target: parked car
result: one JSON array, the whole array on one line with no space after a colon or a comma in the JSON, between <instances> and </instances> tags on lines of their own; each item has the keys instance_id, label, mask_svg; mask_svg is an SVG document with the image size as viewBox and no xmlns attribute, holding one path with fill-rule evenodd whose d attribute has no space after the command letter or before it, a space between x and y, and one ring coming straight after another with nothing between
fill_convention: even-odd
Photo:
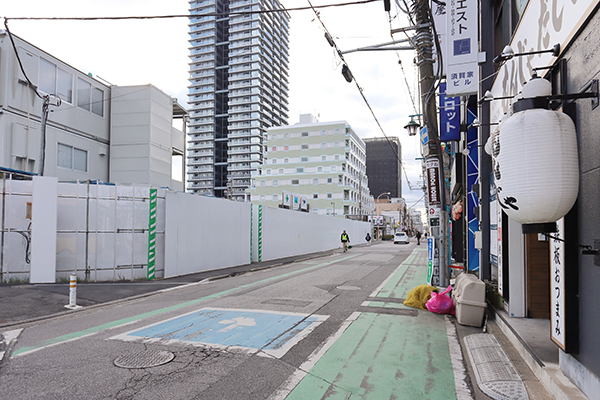
<instances>
[{"instance_id":1,"label":"parked car","mask_svg":"<svg viewBox=\"0 0 600 400\"><path fill-rule=\"evenodd\" d=\"M394 244L402 243L407 244L411 243L410 242L410 240L408 236L405 232L399 232L394 235Z\"/></svg>"}]
</instances>

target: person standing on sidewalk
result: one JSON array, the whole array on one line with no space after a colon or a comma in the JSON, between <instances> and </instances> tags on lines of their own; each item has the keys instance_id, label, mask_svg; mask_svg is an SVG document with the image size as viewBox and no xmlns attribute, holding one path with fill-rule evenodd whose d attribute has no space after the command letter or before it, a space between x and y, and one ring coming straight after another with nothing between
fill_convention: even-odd
<instances>
[{"instance_id":1,"label":"person standing on sidewalk","mask_svg":"<svg viewBox=\"0 0 600 400\"><path fill-rule=\"evenodd\" d=\"M370 246L371 237L368 231L366 234L365 241L366 241L368 246Z\"/></svg>"},{"instance_id":2,"label":"person standing on sidewalk","mask_svg":"<svg viewBox=\"0 0 600 400\"><path fill-rule=\"evenodd\" d=\"M418 231L417 231L415 236L416 236L417 241L417 245L420 245L421 233Z\"/></svg>"},{"instance_id":3,"label":"person standing on sidewalk","mask_svg":"<svg viewBox=\"0 0 600 400\"><path fill-rule=\"evenodd\" d=\"M348 248L348 242L350 241L349 236L346 232L345 229L341 235L341 241L343 245L343 251L346 252Z\"/></svg>"}]
</instances>

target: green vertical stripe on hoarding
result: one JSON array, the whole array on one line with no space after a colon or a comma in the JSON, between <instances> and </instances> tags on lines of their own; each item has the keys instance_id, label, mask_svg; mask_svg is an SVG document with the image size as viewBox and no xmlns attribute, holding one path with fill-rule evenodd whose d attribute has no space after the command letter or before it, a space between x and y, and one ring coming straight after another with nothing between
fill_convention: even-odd
<instances>
[{"instance_id":1,"label":"green vertical stripe on hoarding","mask_svg":"<svg viewBox=\"0 0 600 400\"><path fill-rule=\"evenodd\" d=\"M150 189L149 198L149 218L148 241L148 258L147 279L151 280L155 279L155 269L156 247L156 227L157 205L157 189Z\"/></svg>"},{"instance_id":2,"label":"green vertical stripe on hoarding","mask_svg":"<svg viewBox=\"0 0 600 400\"><path fill-rule=\"evenodd\" d=\"M258 262L262 262L262 205L259 205L258 208Z\"/></svg>"}]
</instances>

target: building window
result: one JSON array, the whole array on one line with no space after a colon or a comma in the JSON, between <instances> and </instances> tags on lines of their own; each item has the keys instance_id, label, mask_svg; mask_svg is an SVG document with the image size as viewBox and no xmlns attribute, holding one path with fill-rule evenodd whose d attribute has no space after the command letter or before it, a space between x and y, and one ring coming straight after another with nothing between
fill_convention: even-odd
<instances>
[{"instance_id":1,"label":"building window","mask_svg":"<svg viewBox=\"0 0 600 400\"><path fill-rule=\"evenodd\" d=\"M317 173L321 173L323 172L323 168L322 166L318 166L317 169Z\"/></svg>"},{"instance_id":2,"label":"building window","mask_svg":"<svg viewBox=\"0 0 600 400\"><path fill-rule=\"evenodd\" d=\"M318 185L319 183L319 179L317 178L313 178L312 183L314 185Z\"/></svg>"},{"instance_id":3,"label":"building window","mask_svg":"<svg viewBox=\"0 0 600 400\"><path fill-rule=\"evenodd\" d=\"M272 170L271 169L267 169L266 171L266 175L271 175Z\"/></svg>"},{"instance_id":4,"label":"building window","mask_svg":"<svg viewBox=\"0 0 600 400\"><path fill-rule=\"evenodd\" d=\"M309 149L309 145L307 144L302 144L301 146L301 150L307 150Z\"/></svg>"},{"instance_id":5,"label":"building window","mask_svg":"<svg viewBox=\"0 0 600 400\"><path fill-rule=\"evenodd\" d=\"M288 151L289 150L289 146L284 146L284 151Z\"/></svg>"},{"instance_id":6,"label":"building window","mask_svg":"<svg viewBox=\"0 0 600 400\"><path fill-rule=\"evenodd\" d=\"M284 170L285 169L281 168L278 170L278 174L283 175L284 174Z\"/></svg>"},{"instance_id":7,"label":"building window","mask_svg":"<svg viewBox=\"0 0 600 400\"><path fill-rule=\"evenodd\" d=\"M60 167L77 171L87 172L87 151L75 148L74 147L58 143L57 154L57 166Z\"/></svg>"},{"instance_id":8,"label":"building window","mask_svg":"<svg viewBox=\"0 0 600 400\"><path fill-rule=\"evenodd\" d=\"M322 142L320 146L322 150L323 149L327 149L327 144L326 142Z\"/></svg>"},{"instance_id":9,"label":"building window","mask_svg":"<svg viewBox=\"0 0 600 400\"><path fill-rule=\"evenodd\" d=\"M313 199L318 199L319 198L319 194L317 193L313 193Z\"/></svg>"},{"instance_id":10,"label":"building window","mask_svg":"<svg viewBox=\"0 0 600 400\"><path fill-rule=\"evenodd\" d=\"M272 186L278 186L278 179L274 179L272 182Z\"/></svg>"},{"instance_id":11,"label":"building window","mask_svg":"<svg viewBox=\"0 0 600 400\"><path fill-rule=\"evenodd\" d=\"M77 107L90 111L91 86L91 84L82 80L82 79L78 78L77 91Z\"/></svg>"},{"instance_id":12,"label":"building window","mask_svg":"<svg viewBox=\"0 0 600 400\"><path fill-rule=\"evenodd\" d=\"M341 134L341 130L339 128L335 128L334 130L334 134L337 135Z\"/></svg>"},{"instance_id":13,"label":"building window","mask_svg":"<svg viewBox=\"0 0 600 400\"><path fill-rule=\"evenodd\" d=\"M334 158L335 158L336 162L337 161L340 159L340 155L338 154L336 154Z\"/></svg>"},{"instance_id":14,"label":"building window","mask_svg":"<svg viewBox=\"0 0 600 400\"><path fill-rule=\"evenodd\" d=\"M331 165L330 170L332 172L337 172L337 166L335 165Z\"/></svg>"},{"instance_id":15,"label":"building window","mask_svg":"<svg viewBox=\"0 0 600 400\"><path fill-rule=\"evenodd\" d=\"M302 132L301 135L301 137L307 137L309 136L309 132Z\"/></svg>"},{"instance_id":16,"label":"building window","mask_svg":"<svg viewBox=\"0 0 600 400\"><path fill-rule=\"evenodd\" d=\"M284 158L284 163L289 163L289 158Z\"/></svg>"},{"instance_id":17,"label":"building window","mask_svg":"<svg viewBox=\"0 0 600 400\"><path fill-rule=\"evenodd\" d=\"M327 161L327 156L326 155L322 155L321 157L321 161Z\"/></svg>"},{"instance_id":18,"label":"building window","mask_svg":"<svg viewBox=\"0 0 600 400\"><path fill-rule=\"evenodd\" d=\"M309 161L309 157L301 157L300 160L302 162L307 162Z\"/></svg>"},{"instance_id":19,"label":"building window","mask_svg":"<svg viewBox=\"0 0 600 400\"><path fill-rule=\"evenodd\" d=\"M319 209L317 208L313 208L312 211L312 213L317 214L319 213Z\"/></svg>"},{"instance_id":20,"label":"building window","mask_svg":"<svg viewBox=\"0 0 600 400\"><path fill-rule=\"evenodd\" d=\"M278 134L275 133L271 134L271 138L272 140L276 140L277 139L277 135Z\"/></svg>"},{"instance_id":21,"label":"building window","mask_svg":"<svg viewBox=\"0 0 600 400\"><path fill-rule=\"evenodd\" d=\"M272 196L272 200L274 201L278 201L279 199L279 195L277 194L273 194Z\"/></svg>"},{"instance_id":22,"label":"building window","mask_svg":"<svg viewBox=\"0 0 600 400\"><path fill-rule=\"evenodd\" d=\"M333 193L327 193L327 199L332 199L333 197Z\"/></svg>"},{"instance_id":23,"label":"building window","mask_svg":"<svg viewBox=\"0 0 600 400\"><path fill-rule=\"evenodd\" d=\"M92 113L102 117L103 116L104 106L104 92L101 90L97 88L92 88L92 96L91 109Z\"/></svg>"},{"instance_id":24,"label":"building window","mask_svg":"<svg viewBox=\"0 0 600 400\"><path fill-rule=\"evenodd\" d=\"M266 199L266 195L262 194L264 195L260 195L260 201L265 201Z\"/></svg>"},{"instance_id":25,"label":"building window","mask_svg":"<svg viewBox=\"0 0 600 400\"><path fill-rule=\"evenodd\" d=\"M44 92L51 95L57 95L63 102L72 103L73 91L73 75L63 70L52 63L40 57L40 72L39 87Z\"/></svg>"},{"instance_id":26,"label":"building window","mask_svg":"<svg viewBox=\"0 0 600 400\"><path fill-rule=\"evenodd\" d=\"M259 184L260 184L261 187L265 187L266 185L266 180L260 180Z\"/></svg>"},{"instance_id":27,"label":"building window","mask_svg":"<svg viewBox=\"0 0 600 400\"><path fill-rule=\"evenodd\" d=\"M304 173L304 168L302 167L298 167L300 168L296 168L296 173Z\"/></svg>"},{"instance_id":28,"label":"building window","mask_svg":"<svg viewBox=\"0 0 600 400\"><path fill-rule=\"evenodd\" d=\"M273 146L272 149L273 152L276 152L277 151L277 147L275 146Z\"/></svg>"},{"instance_id":29,"label":"building window","mask_svg":"<svg viewBox=\"0 0 600 400\"><path fill-rule=\"evenodd\" d=\"M320 134L322 135L320 136L326 136L327 134L327 130L321 130Z\"/></svg>"},{"instance_id":30,"label":"building window","mask_svg":"<svg viewBox=\"0 0 600 400\"><path fill-rule=\"evenodd\" d=\"M334 147L337 148L341 147L341 142L337 141L335 142L334 143Z\"/></svg>"},{"instance_id":31,"label":"building window","mask_svg":"<svg viewBox=\"0 0 600 400\"><path fill-rule=\"evenodd\" d=\"M327 178L327 184L332 184L333 182L333 178Z\"/></svg>"},{"instance_id":32,"label":"building window","mask_svg":"<svg viewBox=\"0 0 600 400\"><path fill-rule=\"evenodd\" d=\"M276 164L277 163L277 159L275 158L274 157L271 161L272 164Z\"/></svg>"},{"instance_id":33,"label":"building window","mask_svg":"<svg viewBox=\"0 0 600 400\"><path fill-rule=\"evenodd\" d=\"M90 83L78 78L77 89L77 107L85 110L90 111L95 114L102 117L104 109L104 92L97 88L93 88Z\"/></svg>"},{"instance_id":34,"label":"building window","mask_svg":"<svg viewBox=\"0 0 600 400\"><path fill-rule=\"evenodd\" d=\"M292 179L291 181L291 185L299 185L299 180L297 179Z\"/></svg>"},{"instance_id":35,"label":"building window","mask_svg":"<svg viewBox=\"0 0 600 400\"><path fill-rule=\"evenodd\" d=\"M289 137L289 133L284 133L284 139L288 139Z\"/></svg>"}]
</instances>

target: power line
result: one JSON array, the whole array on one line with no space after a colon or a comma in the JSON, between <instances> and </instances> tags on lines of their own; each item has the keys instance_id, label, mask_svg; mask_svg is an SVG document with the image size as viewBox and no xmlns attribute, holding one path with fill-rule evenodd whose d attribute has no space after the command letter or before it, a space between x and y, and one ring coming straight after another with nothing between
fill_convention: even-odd
<instances>
[{"instance_id":1,"label":"power line","mask_svg":"<svg viewBox=\"0 0 600 400\"><path fill-rule=\"evenodd\" d=\"M5 18L5 20L30 20L83 21L106 20L137 20L160 19L187 18L193 18L195 14L175 14L171 15L137 16L93 17L15 17ZM221 17L241 15L259 14L276 13L330 8L357 5L361 5L375 2L381 0L359 0L350 2L304 7L284 8L264 10L239 11L234 11L223 13L202 13L201 16L210 16Z\"/></svg>"},{"instance_id":2,"label":"power line","mask_svg":"<svg viewBox=\"0 0 600 400\"><path fill-rule=\"evenodd\" d=\"M325 36L330 45L334 48L339 57L344 64L342 72L344 76L349 82L353 79L356 86L362 98L369 110L387 142L404 171L407 182L409 185L409 189L411 186L404 164L393 145L386 134L373 109L365 96L363 88L359 85L355 77L352 75L341 51L337 46L332 36L323 22L320 17L320 13L312 5L311 1L307 0L307 1L313 10L318 20L322 26L325 32ZM347 76L348 76L352 79L348 80Z\"/></svg>"}]
</instances>

